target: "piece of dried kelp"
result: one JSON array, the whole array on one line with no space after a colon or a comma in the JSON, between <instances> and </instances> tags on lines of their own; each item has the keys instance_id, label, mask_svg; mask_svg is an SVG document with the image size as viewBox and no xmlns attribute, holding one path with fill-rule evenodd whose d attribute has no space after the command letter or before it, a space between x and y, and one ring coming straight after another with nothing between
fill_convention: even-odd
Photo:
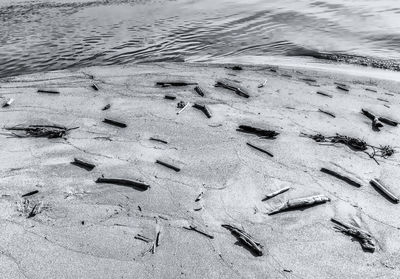
<instances>
[{"instance_id":1,"label":"piece of dried kelp","mask_svg":"<svg viewBox=\"0 0 400 279\"><path fill-rule=\"evenodd\" d=\"M339 220L335 218L333 218L330 220L336 224L335 229L345 234L355 237L360 243L363 249L370 252L374 252L375 250L375 244L371 234L363 230L348 223Z\"/></svg>"},{"instance_id":2,"label":"piece of dried kelp","mask_svg":"<svg viewBox=\"0 0 400 279\"><path fill-rule=\"evenodd\" d=\"M150 186L142 182L135 181L126 179L112 178L108 178L100 177L94 182L98 183L102 183L119 185L124 186L131 187L138 190L143 191L144 191L151 187Z\"/></svg>"},{"instance_id":3,"label":"piece of dried kelp","mask_svg":"<svg viewBox=\"0 0 400 279\"><path fill-rule=\"evenodd\" d=\"M254 254L258 256L262 256L263 254L263 247L258 241L254 240L252 236L246 232L244 230L232 225L226 224L221 225L221 226L230 231L236 238L250 249Z\"/></svg>"},{"instance_id":4,"label":"piece of dried kelp","mask_svg":"<svg viewBox=\"0 0 400 279\"><path fill-rule=\"evenodd\" d=\"M280 134L277 132L272 130L268 130L257 128L251 126L245 125L240 125L237 130L238 131L240 132L253 134L265 139L274 139Z\"/></svg>"},{"instance_id":5,"label":"piece of dried kelp","mask_svg":"<svg viewBox=\"0 0 400 279\"><path fill-rule=\"evenodd\" d=\"M336 172L325 168L321 168L320 171L335 177L339 179L344 181L349 184L356 187L361 187L361 184L351 179Z\"/></svg>"},{"instance_id":6,"label":"piece of dried kelp","mask_svg":"<svg viewBox=\"0 0 400 279\"><path fill-rule=\"evenodd\" d=\"M290 199L288 200L283 204L277 208L269 212L268 215L272 215L281 212L288 210L297 209L316 205L325 203L331 200L330 199L324 195L314 195L316 196L311 196L302 198Z\"/></svg>"}]
</instances>

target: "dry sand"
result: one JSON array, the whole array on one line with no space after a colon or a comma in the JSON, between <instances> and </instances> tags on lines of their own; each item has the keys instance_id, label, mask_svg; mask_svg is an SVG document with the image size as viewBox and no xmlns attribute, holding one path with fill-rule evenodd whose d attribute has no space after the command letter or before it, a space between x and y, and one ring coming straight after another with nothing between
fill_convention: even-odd
<instances>
[{"instance_id":1,"label":"dry sand","mask_svg":"<svg viewBox=\"0 0 400 279\"><path fill-rule=\"evenodd\" d=\"M266 66L246 66L243 71L232 71L221 65L173 64L155 64L123 67L96 67L70 71L61 71L22 76L0 80L0 95L16 99L12 106L0 109L2 126L51 123L80 128L69 132L65 139L29 138L9 137L9 131L3 130L1 137L1 210L0 265L3 278L400 278L400 221L399 206L388 201L367 183L373 178L380 178L396 195L400 195L398 184L400 178L398 153L387 159L378 159L379 165L362 152L355 152L343 145L324 145L300 136L301 132L331 135L337 133L361 138L374 145L391 145L398 149L399 127L385 126L380 133L372 131L370 121L359 112L363 108L399 120L400 105L397 82L347 74L279 66L275 73ZM357 224L372 234L378 243L375 253L364 252L358 242L333 229L332 216ZM289 198L305 197L314 194L326 194L331 202L304 210L291 211L269 216L268 212ZM264 246L264 256L256 257L237 243L236 238L222 227L224 223L241 226ZM93 182L101 175L142 180L152 187L142 192L127 187ZM216 79L223 77L238 81L250 92L251 98L243 98L225 89L213 87ZM256 136L237 132L236 128L240 123L278 131L280 135L274 140L260 139ZM197 95L192 86L163 88L155 87L155 81L177 80L198 81L207 94L204 98ZM214 115L211 119L191 107L178 116L176 104L180 100L207 104ZM360 189L318 171L322 167L333 169L355 178L363 184ZM161 231L160 244L154 253L143 254L152 245L134 238L138 233L154 240L157 228ZM75 156L96 163L96 168L90 172L70 164ZM291 190L265 202L260 201L266 194L290 185ZM189 224L196 224L214 236L210 239L196 232L182 229ZM159 158L180 167L182 171L176 172L154 163ZM106 117L127 123L127 128L114 127L101 122ZM274 158L246 146L247 141L266 149L274 154ZM33 205L41 202L43 206L34 218L26 218ZM38 88L52 88L60 91L60 95L36 93ZM350 92L337 90L334 81L349 84ZM320 113L319 108L335 112L336 118ZM150 136L165 139L168 144L149 141ZM316 94L317 89L329 92L333 99ZM173 101L164 99L164 94L174 94L178 98ZM24 198L20 195L38 189L37 194ZM92 90L91 74L100 91ZM194 201L202 191L204 196L200 202ZM307 82L301 78L315 78L317 82ZM267 78L266 87L257 88ZM112 108L101 111L109 102ZM370 87L378 92L365 91Z\"/></svg>"}]
</instances>

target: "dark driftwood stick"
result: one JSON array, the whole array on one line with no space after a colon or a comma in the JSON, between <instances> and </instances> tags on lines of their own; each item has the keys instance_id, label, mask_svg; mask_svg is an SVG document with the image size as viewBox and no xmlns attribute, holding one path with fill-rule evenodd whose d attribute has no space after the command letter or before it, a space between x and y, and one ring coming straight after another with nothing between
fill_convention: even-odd
<instances>
[{"instance_id":1,"label":"dark driftwood stick","mask_svg":"<svg viewBox=\"0 0 400 279\"><path fill-rule=\"evenodd\" d=\"M182 227L187 230L192 230L201 234L211 239L214 239L214 236L204 231L199 229L195 226L190 225L189 227L184 227L186 226Z\"/></svg>"},{"instance_id":2,"label":"dark driftwood stick","mask_svg":"<svg viewBox=\"0 0 400 279\"><path fill-rule=\"evenodd\" d=\"M375 115L364 109L361 110L361 111L363 115L364 115L369 118L369 119L373 121L376 117Z\"/></svg>"},{"instance_id":3,"label":"dark driftwood stick","mask_svg":"<svg viewBox=\"0 0 400 279\"><path fill-rule=\"evenodd\" d=\"M263 254L263 246L257 241L249 234L243 230L232 225L226 224L222 224L221 226L228 230L240 241L249 248L250 248L252 252L256 254L258 256L262 256Z\"/></svg>"},{"instance_id":4,"label":"dark driftwood stick","mask_svg":"<svg viewBox=\"0 0 400 279\"><path fill-rule=\"evenodd\" d=\"M168 144L168 142L163 140L151 137L150 136L150 140L160 142L166 144Z\"/></svg>"},{"instance_id":5,"label":"dark driftwood stick","mask_svg":"<svg viewBox=\"0 0 400 279\"><path fill-rule=\"evenodd\" d=\"M97 85L93 83L91 86L95 91L98 91L99 89Z\"/></svg>"},{"instance_id":6,"label":"dark driftwood stick","mask_svg":"<svg viewBox=\"0 0 400 279\"><path fill-rule=\"evenodd\" d=\"M397 126L398 124L398 122L389 119L384 117L380 117L377 119L383 123L388 124L386 125Z\"/></svg>"},{"instance_id":7,"label":"dark driftwood stick","mask_svg":"<svg viewBox=\"0 0 400 279\"><path fill-rule=\"evenodd\" d=\"M173 170L177 172L181 171L179 170L181 169L172 165L159 160L156 160L156 164L157 163Z\"/></svg>"},{"instance_id":8,"label":"dark driftwood stick","mask_svg":"<svg viewBox=\"0 0 400 279\"><path fill-rule=\"evenodd\" d=\"M77 158L74 158L74 161L70 163L77 166L78 166L87 170L90 171L95 168L95 165L88 162L86 162Z\"/></svg>"},{"instance_id":9,"label":"dark driftwood stick","mask_svg":"<svg viewBox=\"0 0 400 279\"><path fill-rule=\"evenodd\" d=\"M103 121L104 123L116 126L122 128L124 128L128 126L124 123L109 119L105 118Z\"/></svg>"},{"instance_id":10,"label":"dark driftwood stick","mask_svg":"<svg viewBox=\"0 0 400 279\"><path fill-rule=\"evenodd\" d=\"M170 100L174 100L177 98L175 96L169 95L165 95L164 98Z\"/></svg>"},{"instance_id":11,"label":"dark driftwood stick","mask_svg":"<svg viewBox=\"0 0 400 279\"><path fill-rule=\"evenodd\" d=\"M233 91L238 95L243 97L248 98L250 97L248 93L244 91L241 87L227 80L222 80L224 81L217 81L215 85L213 86L218 87L220 87Z\"/></svg>"},{"instance_id":12,"label":"dark driftwood stick","mask_svg":"<svg viewBox=\"0 0 400 279\"><path fill-rule=\"evenodd\" d=\"M348 86L339 85L338 84L336 88L341 90L344 91L348 92L350 90L346 87Z\"/></svg>"},{"instance_id":13,"label":"dark driftwood stick","mask_svg":"<svg viewBox=\"0 0 400 279\"><path fill-rule=\"evenodd\" d=\"M14 101L14 99L12 98L7 98L3 104L2 106L3 108L6 107L10 106Z\"/></svg>"},{"instance_id":14,"label":"dark driftwood stick","mask_svg":"<svg viewBox=\"0 0 400 279\"><path fill-rule=\"evenodd\" d=\"M41 93L55 94L59 94L61 92L54 90L50 90L38 89L38 91L36 92Z\"/></svg>"},{"instance_id":15,"label":"dark driftwood stick","mask_svg":"<svg viewBox=\"0 0 400 279\"><path fill-rule=\"evenodd\" d=\"M262 200L263 201L265 201L274 197L289 190L290 188L291 187L286 187L281 189L280 189L276 191L266 195Z\"/></svg>"},{"instance_id":16,"label":"dark driftwood stick","mask_svg":"<svg viewBox=\"0 0 400 279\"><path fill-rule=\"evenodd\" d=\"M339 226L334 227L339 231L345 234L355 237L360 243L363 249L364 249L370 252L374 252L375 250L375 244L373 239L371 235L367 232L363 230L348 223L346 223L335 218L333 218L330 220Z\"/></svg>"},{"instance_id":17,"label":"dark driftwood stick","mask_svg":"<svg viewBox=\"0 0 400 279\"><path fill-rule=\"evenodd\" d=\"M312 196L303 198L292 199L288 200L283 204L277 208L269 212L268 215L272 215L281 212L292 209L302 208L303 207L312 206L324 203L331 200L329 198L323 195L314 195L316 196Z\"/></svg>"},{"instance_id":18,"label":"dark driftwood stick","mask_svg":"<svg viewBox=\"0 0 400 279\"><path fill-rule=\"evenodd\" d=\"M301 80L309 82L317 82L317 80L312 78L301 78Z\"/></svg>"},{"instance_id":19,"label":"dark driftwood stick","mask_svg":"<svg viewBox=\"0 0 400 279\"><path fill-rule=\"evenodd\" d=\"M262 138L275 139L279 134L279 133L272 130L266 130L250 126L246 125L239 125L238 129L235 130L241 132L245 133L249 133L252 134L257 135Z\"/></svg>"},{"instance_id":20,"label":"dark driftwood stick","mask_svg":"<svg viewBox=\"0 0 400 279\"><path fill-rule=\"evenodd\" d=\"M108 110L111 106L112 105L108 104L102 108L103 112L105 110Z\"/></svg>"},{"instance_id":21,"label":"dark driftwood stick","mask_svg":"<svg viewBox=\"0 0 400 279\"><path fill-rule=\"evenodd\" d=\"M99 183L113 184L131 187L136 189L139 190L143 191L147 190L150 186L144 183L130 180L125 179L111 178L106 178L100 177L94 182Z\"/></svg>"},{"instance_id":22,"label":"dark driftwood stick","mask_svg":"<svg viewBox=\"0 0 400 279\"><path fill-rule=\"evenodd\" d=\"M274 157L275 156L271 153L263 149L252 144L247 142L247 145L253 148L266 154L270 156L270 157Z\"/></svg>"},{"instance_id":23,"label":"dark driftwood stick","mask_svg":"<svg viewBox=\"0 0 400 279\"><path fill-rule=\"evenodd\" d=\"M365 88L366 91L368 91L377 93L377 90L369 88Z\"/></svg>"},{"instance_id":24,"label":"dark driftwood stick","mask_svg":"<svg viewBox=\"0 0 400 279\"><path fill-rule=\"evenodd\" d=\"M319 108L319 112L326 114L334 118L336 117L335 114L334 114L331 112L320 109Z\"/></svg>"},{"instance_id":25,"label":"dark driftwood stick","mask_svg":"<svg viewBox=\"0 0 400 279\"><path fill-rule=\"evenodd\" d=\"M148 238L139 234L138 234L133 238L140 240L141 240L147 243L152 241L151 240L151 239Z\"/></svg>"},{"instance_id":26,"label":"dark driftwood stick","mask_svg":"<svg viewBox=\"0 0 400 279\"><path fill-rule=\"evenodd\" d=\"M204 105L197 104L196 103L192 106L195 108L203 112L207 117L207 118L211 118L212 117L211 113L207 107L208 106Z\"/></svg>"},{"instance_id":27,"label":"dark driftwood stick","mask_svg":"<svg viewBox=\"0 0 400 279\"><path fill-rule=\"evenodd\" d=\"M203 97L205 96L204 91L198 86L197 85L194 89L197 94Z\"/></svg>"},{"instance_id":28,"label":"dark driftwood stick","mask_svg":"<svg viewBox=\"0 0 400 279\"><path fill-rule=\"evenodd\" d=\"M361 184L351 179L336 172L322 167L320 171L335 177L342 180L351 185L357 187L361 187Z\"/></svg>"},{"instance_id":29,"label":"dark driftwood stick","mask_svg":"<svg viewBox=\"0 0 400 279\"><path fill-rule=\"evenodd\" d=\"M399 203L399 198L397 197L388 189L377 179L372 179L370 182L370 184L374 187L378 189L390 199L394 202L397 203Z\"/></svg>"},{"instance_id":30,"label":"dark driftwood stick","mask_svg":"<svg viewBox=\"0 0 400 279\"><path fill-rule=\"evenodd\" d=\"M389 101L381 98L377 98L377 100L389 103Z\"/></svg>"},{"instance_id":31,"label":"dark driftwood stick","mask_svg":"<svg viewBox=\"0 0 400 279\"><path fill-rule=\"evenodd\" d=\"M330 94L323 92L319 91L315 92L320 95L325 96L331 98L332 98L334 97Z\"/></svg>"},{"instance_id":32,"label":"dark driftwood stick","mask_svg":"<svg viewBox=\"0 0 400 279\"><path fill-rule=\"evenodd\" d=\"M38 190L33 190L35 191L32 191L22 195L22 197L25 197L33 195L39 192Z\"/></svg>"},{"instance_id":33,"label":"dark driftwood stick","mask_svg":"<svg viewBox=\"0 0 400 279\"><path fill-rule=\"evenodd\" d=\"M163 87L167 87L174 86L178 87L192 85L196 85L199 83L190 82L176 81L173 81L169 82L157 82L156 85Z\"/></svg>"},{"instance_id":34,"label":"dark driftwood stick","mask_svg":"<svg viewBox=\"0 0 400 279\"><path fill-rule=\"evenodd\" d=\"M229 66L225 67L225 68L237 71L243 70L244 69L240 66L234 65L236 66L232 66L228 67Z\"/></svg>"}]
</instances>

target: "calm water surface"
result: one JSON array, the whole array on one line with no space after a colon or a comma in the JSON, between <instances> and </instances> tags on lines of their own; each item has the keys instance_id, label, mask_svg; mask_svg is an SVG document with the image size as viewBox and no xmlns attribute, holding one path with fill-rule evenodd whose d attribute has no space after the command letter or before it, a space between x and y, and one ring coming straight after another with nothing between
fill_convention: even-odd
<instances>
[{"instance_id":1,"label":"calm water surface","mask_svg":"<svg viewBox=\"0 0 400 279\"><path fill-rule=\"evenodd\" d=\"M363 56L400 62L400 0L327 0L323 1L301 0L179 0L172 1L162 0L135 1L131 0L97 1L50 0L34 1L20 1L0 0L0 77L46 70L51 70L82 66L122 64L136 62L167 61L211 61L221 58L251 57L255 63L258 57L268 56L313 55L318 52Z\"/></svg>"}]
</instances>

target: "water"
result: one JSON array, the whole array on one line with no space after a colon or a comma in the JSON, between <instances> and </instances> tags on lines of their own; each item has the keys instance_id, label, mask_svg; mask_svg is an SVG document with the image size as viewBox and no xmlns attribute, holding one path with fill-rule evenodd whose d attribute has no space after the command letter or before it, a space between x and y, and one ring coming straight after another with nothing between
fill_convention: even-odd
<instances>
[{"instance_id":1,"label":"water","mask_svg":"<svg viewBox=\"0 0 400 279\"><path fill-rule=\"evenodd\" d=\"M277 56L304 55L327 59L399 70L400 52L400 0L327 0L323 1L303 0L175 0L142 1L126 0L101 1L45 0L40 1L0 0L0 76L7 76L19 74L84 66L122 64L136 62L169 61L214 61L222 58L234 60L240 57L246 57L255 62L266 56Z\"/></svg>"}]
</instances>

